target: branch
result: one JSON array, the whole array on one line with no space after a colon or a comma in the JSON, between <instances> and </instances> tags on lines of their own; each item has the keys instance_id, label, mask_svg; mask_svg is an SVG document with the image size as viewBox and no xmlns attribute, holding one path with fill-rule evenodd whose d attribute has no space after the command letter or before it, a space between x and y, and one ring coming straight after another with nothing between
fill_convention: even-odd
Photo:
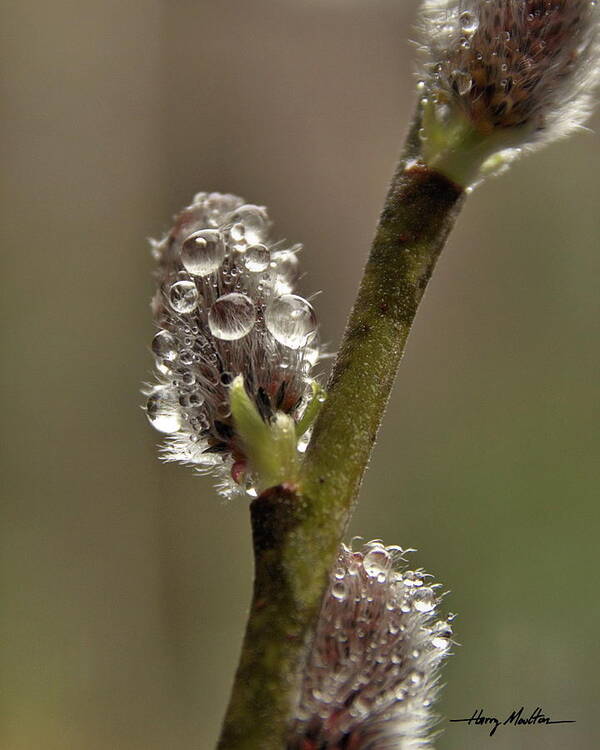
<instances>
[{"instance_id":1,"label":"branch","mask_svg":"<svg viewBox=\"0 0 600 750\"><path fill-rule=\"evenodd\" d=\"M463 201L463 189L439 173L407 157L399 165L388 194L359 291L328 386L328 396L318 416L297 486L281 485L264 492L251 507L256 571L253 599L240 662L218 750L284 750L288 726L298 689L298 674L310 645L330 571L346 530L414 317L443 245Z\"/></svg>"}]
</instances>

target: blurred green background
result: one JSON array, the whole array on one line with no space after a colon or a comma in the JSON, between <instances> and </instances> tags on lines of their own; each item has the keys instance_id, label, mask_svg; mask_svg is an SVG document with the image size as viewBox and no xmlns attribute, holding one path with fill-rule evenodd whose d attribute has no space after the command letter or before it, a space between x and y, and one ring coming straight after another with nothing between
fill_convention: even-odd
<instances>
[{"instance_id":1,"label":"blurred green background","mask_svg":"<svg viewBox=\"0 0 600 750\"><path fill-rule=\"evenodd\" d=\"M112 0L4 1L2 8L2 280L2 517L0 617L1 750L159 750L213 747L235 669L253 575L246 504L222 504L208 480L156 460L156 437L140 409L139 385L150 371L152 265L145 237L161 235L173 214L199 189L231 191L269 207L276 234L305 243L303 293L324 290L316 300L323 339L336 348L413 103L412 45L415 0ZM598 746L598 493L599 237L600 140L587 132L527 159L471 195L421 306L351 532L417 549L412 562L434 573L451 591L444 604L456 613L457 647L446 668L439 750L592 748ZM577 724L500 730L491 740L484 730L446 722L481 708L498 717L522 705Z\"/></svg>"}]
</instances>

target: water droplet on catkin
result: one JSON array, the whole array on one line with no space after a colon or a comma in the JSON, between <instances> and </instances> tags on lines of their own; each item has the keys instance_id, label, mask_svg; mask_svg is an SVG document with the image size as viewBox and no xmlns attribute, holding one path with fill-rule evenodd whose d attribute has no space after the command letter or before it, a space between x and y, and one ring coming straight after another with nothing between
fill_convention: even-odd
<instances>
[{"instance_id":1,"label":"water droplet on catkin","mask_svg":"<svg viewBox=\"0 0 600 750\"><path fill-rule=\"evenodd\" d=\"M273 300L265 310L265 324L268 330L278 342L292 349L298 349L306 345L316 331L316 316L312 307L304 298L291 294L285 294Z\"/></svg>"},{"instance_id":2,"label":"water droplet on catkin","mask_svg":"<svg viewBox=\"0 0 600 750\"><path fill-rule=\"evenodd\" d=\"M264 271L268 268L270 261L270 255L269 251L265 245L260 244L249 247L243 257L244 264L247 270L252 273L259 273Z\"/></svg>"},{"instance_id":3,"label":"water droplet on catkin","mask_svg":"<svg viewBox=\"0 0 600 750\"><path fill-rule=\"evenodd\" d=\"M479 25L477 17L469 11L463 11L460 16L460 25L463 32L464 33L469 35L475 33Z\"/></svg>"},{"instance_id":4,"label":"water droplet on catkin","mask_svg":"<svg viewBox=\"0 0 600 750\"><path fill-rule=\"evenodd\" d=\"M332 595L336 600L341 601L345 601L347 594L346 586L344 581L336 581L333 585L331 591Z\"/></svg>"},{"instance_id":5,"label":"water droplet on catkin","mask_svg":"<svg viewBox=\"0 0 600 750\"><path fill-rule=\"evenodd\" d=\"M407 677L407 682L412 685L416 686L420 685L423 680L424 676L423 672L422 672L416 670L409 673Z\"/></svg>"},{"instance_id":6,"label":"water droplet on catkin","mask_svg":"<svg viewBox=\"0 0 600 750\"><path fill-rule=\"evenodd\" d=\"M417 611L425 613L431 612L435 607L435 595L432 589L427 587L423 587L415 591L413 598L413 606Z\"/></svg>"},{"instance_id":7,"label":"water droplet on catkin","mask_svg":"<svg viewBox=\"0 0 600 750\"><path fill-rule=\"evenodd\" d=\"M383 547L377 547L371 550L364 556L363 566L366 573L371 577L377 578L381 573L386 573L389 566L390 560L389 555Z\"/></svg>"},{"instance_id":8,"label":"water droplet on catkin","mask_svg":"<svg viewBox=\"0 0 600 750\"><path fill-rule=\"evenodd\" d=\"M154 337L152 343L152 352L161 360L174 361L177 356L177 347L175 338L166 330L160 330Z\"/></svg>"},{"instance_id":9,"label":"water droplet on catkin","mask_svg":"<svg viewBox=\"0 0 600 750\"><path fill-rule=\"evenodd\" d=\"M451 644L452 630L447 621L439 621L432 627L432 645L439 650L445 650L449 648Z\"/></svg>"},{"instance_id":10,"label":"water droplet on catkin","mask_svg":"<svg viewBox=\"0 0 600 750\"><path fill-rule=\"evenodd\" d=\"M230 230L230 237L234 245L244 247L260 243L265 239L266 234L268 227L268 221L265 210L258 206L251 204L246 204L234 211L231 216L232 226Z\"/></svg>"},{"instance_id":11,"label":"water droplet on catkin","mask_svg":"<svg viewBox=\"0 0 600 750\"><path fill-rule=\"evenodd\" d=\"M240 339L249 333L255 324L256 310L252 301L247 295L239 293L232 293L221 296L211 307L208 314L208 323L212 334L217 338L230 341Z\"/></svg>"},{"instance_id":12,"label":"water droplet on catkin","mask_svg":"<svg viewBox=\"0 0 600 750\"><path fill-rule=\"evenodd\" d=\"M219 232L214 230L201 230L189 236L183 243L181 253L181 260L186 270L191 274L202 277L210 274L217 270L223 262L225 257L225 246Z\"/></svg>"},{"instance_id":13,"label":"water droplet on catkin","mask_svg":"<svg viewBox=\"0 0 600 750\"><path fill-rule=\"evenodd\" d=\"M199 299L199 294L194 282L190 281L178 281L171 286L169 292L169 301L171 306L176 312L184 314L192 312L197 306Z\"/></svg>"},{"instance_id":14,"label":"water droplet on catkin","mask_svg":"<svg viewBox=\"0 0 600 750\"><path fill-rule=\"evenodd\" d=\"M469 73L462 71L454 71L454 78L456 85L457 90L459 95L464 96L470 92L473 85L473 81L471 76Z\"/></svg>"},{"instance_id":15,"label":"water droplet on catkin","mask_svg":"<svg viewBox=\"0 0 600 750\"><path fill-rule=\"evenodd\" d=\"M178 431L181 426L181 421L180 414L177 407L176 392L169 388L160 388L150 395L146 407L147 415L149 420L154 428L161 432L168 433L173 433Z\"/></svg>"}]
</instances>

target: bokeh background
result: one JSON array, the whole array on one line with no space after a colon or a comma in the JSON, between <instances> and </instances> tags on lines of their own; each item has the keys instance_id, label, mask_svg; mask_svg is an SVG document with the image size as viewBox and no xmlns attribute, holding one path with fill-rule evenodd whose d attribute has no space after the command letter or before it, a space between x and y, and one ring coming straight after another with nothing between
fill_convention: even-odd
<instances>
[{"instance_id":1,"label":"bokeh background","mask_svg":"<svg viewBox=\"0 0 600 750\"><path fill-rule=\"evenodd\" d=\"M156 460L157 437L140 409L139 383L149 374L151 262L145 237L161 235L173 214L199 189L231 191L269 207L278 235L304 243L302 292L324 291L316 300L323 339L336 348L414 100L412 71L415 0L57 0L4 0L1 10L2 48L1 228L2 232L2 516L0 620L1 750L159 750L213 747L230 689L249 601L252 571L247 508L242 501L225 505L215 497L210 480ZM420 309L351 532L418 549L411 561L434 573L451 591L445 607L457 613L455 654L446 665L439 750L587 749L598 745L598 491L599 241L600 137L587 132L525 160L471 195ZM446 722L481 708L498 717L521 705L578 723L546 728L505 728L490 739L484 730Z\"/></svg>"}]
</instances>

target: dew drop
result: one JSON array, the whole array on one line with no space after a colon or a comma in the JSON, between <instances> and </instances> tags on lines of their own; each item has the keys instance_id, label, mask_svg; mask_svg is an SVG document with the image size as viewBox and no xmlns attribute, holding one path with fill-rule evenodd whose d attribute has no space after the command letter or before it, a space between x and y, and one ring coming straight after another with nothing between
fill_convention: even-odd
<instances>
[{"instance_id":1,"label":"dew drop","mask_svg":"<svg viewBox=\"0 0 600 750\"><path fill-rule=\"evenodd\" d=\"M149 398L146 406L146 410L148 418L153 427L161 432L168 433L175 433L181 428L181 417L177 407L176 393L174 389L164 387L156 390Z\"/></svg>"},{"instance_id":2,"label":"dew drop","mask_svg":"<svg viewBox=\"0 0 600 750\"><path fill-rule=\"evenodd\" d=\"M252 330L256 317L256 310L252 301L247 295L235 292L219 297L210 308L208 315L208 322L210 330L215 337L223 340L232 341L242 338Z\"/></svg>"},{"instance_id":3,"label":"dew drop","mask_svg":"<svg viewBox=\"0 0 600 750\"><path fill-rule=\"evenodd\" d=\"M259 244L249 247L243 257L244 264L247 270L252 273L259 273L264 271L268 268L270 261L270 254L268 248L262 244Z\"/></svg>"},{"instance_id":4,"label":"dew drop","mask_svg":"<svg viewBox=\"0 0 600 750\"><path fill-rule=\"evenodd\" d=\"M231 215L232 226L230 230L230 237L235 247L240 246L244 247L257 244L261 242L265 239L268 227L268 221L266 212L264 208L250 204L245 204L234 211Z\"/></svg>"},{"instance_id":5,"label":"dew drop","mask_svg":"<svg viewBox=\"0 0 600 750\"><path fill-rule=\"evenodd\" d=\"M339 601L343 601L347 598L346 584L342 581L336 581L333 585L331 591L333 597Z\"/></svg>"},{"instance_id":6,"label":"dew drop","mask_svg":"<svg viewBox=\"0 0 600 750\"><path fill-rule=\"evenodd\" d=\"M193 392L195 393L190 394L189 398L190 406L194 407L198 407L202 405L205 400L202 394L198 392Z\"/></svg>"},{"instance_id":7,"label":"dew drop","mask_svg":"<svg viewBox=\"0 0 600 750\"><path fill-rule=\"evenodd\" d=\"M413 604L415 609L420 612L425 613L431 612L435 607L435 595L432 589L427 587L423 587L415 591L413 598Z\"/></svg>"},{"instance_id":8,"label":"dew drop","mask_svg":"<svg viewBox=\"0 0 600 750\"><path fill-rule=\"evenodd\" d=\"M197 306L200 296L194 282L190 281L178 281L171 286L169 292L169 299L171 307L178 313L188 313L193 311Z\"/></svg>"},{"instance_id":9,"label":"dew drop","mask_svg":"<svg viewBox=\"0 0 600 750\"><path fill-rule=\"evenodd\" d=\"M223 400L217 404L217 412L218 416L222 419L226 419L227 417L231 416L231 409L230 404L228 400Z\"/></svg>"},{"instance_id":10,"label":"dew drop","mask_svg":"<svg viewBox=\"0 0 600 750\"><path fill-rule=\"evenodd\" d=\"M265 324L268 330L279 343L292 349L299 349L306 345L316 332L316 315L310 303L300 296L291 294L286 294L274 299L267 307L265 311Z\"/></svg>"},{"instance_id":11,"label":"dew drop","mask_svg":"<svg viewBox=\"0 0 600 750\"><path fill-rule=\"evenodd\" d=\"M175 338L166 330L160 330L154 337L152 341L152 351L160 360L174 361L177 357L177 347Z\"/></svg>"},{"instance_id":12,"label":"dew drop","mask_svg":"<svg viewBox=\"0 0 600 750\"><path fill-rule=\"evenodd\" d=\"M454 72L454 79L456 83L457 90L459 95L463 96L469 93L472 87L473 83L472 78L468 72L458 70Z\"/></svg>"},{"instance_id":13,"label":"dew drop","mask_svg":"<svg viewBox=\"0 0 600 750\"><path fill-rule=\"evenodd\" d=\"M405 570L402 577L405 586L410 587L422 586L422 581L419 577L415 571L409 570Z\"/></svg>"},{"instance_id":14,"label":"dew drop","mask_svg":"<svg viewBox=\"0 0 600 750\"><path fill-rule=\"evenodd\" d=\"M365 556L363 562L364 569L368 576L378 578L380 574L386 574L389 566L390 560L388 553L383 547L377 547L370 550Z\"/></svg>"},{"instance_id":15,"label":"dew drop","mask_svg":"<svg viewBox=\"0 0 600 750\"><path fill-rule=\"evenodd\" d=\"M420 685L423 679L424 675L422 672L416 671L412 671L407 677L407 681L412 685L416 686Z\"/></svg>"},{"instance_id":16,"label":"dew drop","mask_svg":"<svg viewBox=\"0 0 600 750\"><path fill-rule=\"evenodd\" d=\"M206 229L195 232L183 242L181 253L181 260L185 269L193 275L203 277L212 273L220 267L225 257L225 246L219 232L211 229Z\"/></svg>"},{"instance_id":17,"label":"dew drop","mask_svg":"<svg viewBox=\"0 0 600 750\"><path fill-rule=\"evenodd\" d=\"M189 370L187 370L183 373L182 377L182 381L184 385L189 386L193 385L195 382L195 376L193 372Z\"/></svg>"},{"instance_id":18,"label":"dew drop","mask_svg":"<svg viewBox=\"0 0 600 750\"><path fill-rule=\"evenodd\" d=\"M193 353L188 349L183 349L180 354L180 358L181 362L185 365L190 365L194 362Z\"/></svg>"},{"instance_id":19,"label":"dew drop","mask_svg":"<svg viewBox=\"0 0 600 750\"><path fill-rule=\"evenodd\" d=\"M440 650L445 650L449 648L451 642L452 630L448 623L444 621L440 621L434 624L432 631L432 638L431 642L434 647Z\"/></svg>"},{"instance_id":20,"label":"dew drop","mask_svg":"<svg viewBox=\"0 0 600 750\"><path fill-rule=\"evenodd\" d=\"M468 11L464 11L460 16L460 24L462 31L466 34L473 34L477 29L479 24L477 17Z\"/></svg>"}]
</instances>

